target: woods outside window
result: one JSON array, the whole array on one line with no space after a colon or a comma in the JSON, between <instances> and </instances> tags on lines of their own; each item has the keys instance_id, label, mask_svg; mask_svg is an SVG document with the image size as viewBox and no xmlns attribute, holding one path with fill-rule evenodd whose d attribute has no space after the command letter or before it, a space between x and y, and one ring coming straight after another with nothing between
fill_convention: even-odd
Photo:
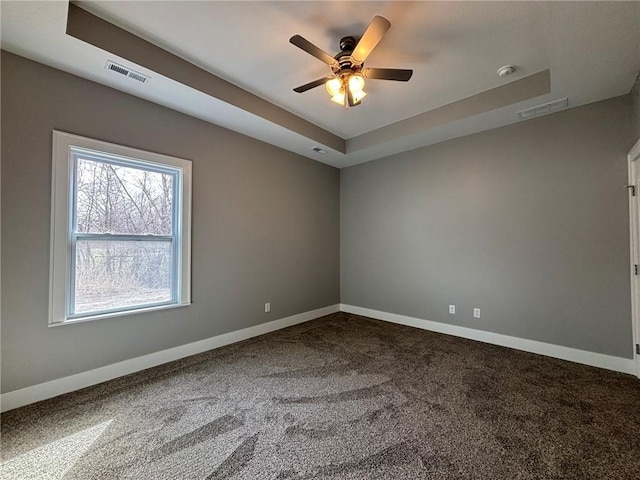
<instances>
[{"instance_id":1,"label":"woods outside window","mask_svg":"<svg viewBox=\"0 0 640 480\"><path fill-rule=\"evenodd\" d=\"M51 324L93 319L190 304L190 250L191 162L184 160L54 131L53 148L53 171L50 316Z\"/></svg>"}]
</instances>

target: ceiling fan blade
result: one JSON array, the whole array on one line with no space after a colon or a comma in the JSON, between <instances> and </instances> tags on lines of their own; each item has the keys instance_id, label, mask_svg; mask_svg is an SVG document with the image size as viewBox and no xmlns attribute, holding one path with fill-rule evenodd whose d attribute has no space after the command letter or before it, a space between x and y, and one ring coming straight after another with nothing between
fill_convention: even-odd
<instances>
[{"instance_id":1,"label":"ceiling fan blade","mask_svg":"<svg viewBox=\"0 0 640 480\"><path fill-rule=\"evenodd\" d=\"M359 65L363 63L382 38L391 25L389 21L383 17L379 16L375 16L365 31L358 43L355 47L351 55L352 62Z\"/></svg>"},{"instance_id":2,"label":"ceiling fan blade","mask_svg":"<svg viewBox=\"0 0 640 480\"><path fill-rule=\"evenodd\" d=\"M406 69L396 69L374 68L366 68L362 70L362 74L365 78L370 79L390 80L399 81L408 81L412 76L414 70Z\"/></svg>"},{"instance_id":3,"label":"ceiling fan blade","mask_svg":"<svg viewBox=\"0 0 640 480\"><path fill-rule=\"evenodd\" d=\"M330 75L314 81L304 85L298 87L293 89L294 91L298 93L302 93L316 87L324 84L329 80L336 77Z\"/></svg>"},{"instance_id":4,"label":"ceiling fan blade","mask_svg":"<svg viewBox=\"0 0 640 480\"><path fill-rule=\"evenodd\" d=\"M295 35L290 38L289 42L322 61L328 65L333 67L339 65L336 59L313 44L301 36L299 35Z\"/></svg>"}]
</instances>

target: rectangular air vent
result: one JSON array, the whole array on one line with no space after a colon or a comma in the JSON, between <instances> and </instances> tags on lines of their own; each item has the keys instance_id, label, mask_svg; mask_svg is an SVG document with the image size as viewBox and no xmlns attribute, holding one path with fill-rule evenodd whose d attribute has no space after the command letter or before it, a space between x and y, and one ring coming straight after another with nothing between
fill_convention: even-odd
<instances>
[{"instance_id":1,"label":"rectangular air vent","mask_svg":"<svg viewBox=\"0 0 640 480\"><path fill-rule=\"evenodd\" d=\"M150 77L125 67L112 61L108 60L105 66L106 69L110 70L133 79L142 83L147 83L150 79Z\"/></svg>"},{"instance_id":2,"label":"rectangular air vent","mask_svg":"<svg viewBox=\"0 0 640 480\"><path fill-rule=\"evenodd\" d=\"M554 112L567 108L568 104L568 100L565 96L565 98L550 102L517 112L520 119L527 119L548 114Z\"/></svg>"}]
</instances>

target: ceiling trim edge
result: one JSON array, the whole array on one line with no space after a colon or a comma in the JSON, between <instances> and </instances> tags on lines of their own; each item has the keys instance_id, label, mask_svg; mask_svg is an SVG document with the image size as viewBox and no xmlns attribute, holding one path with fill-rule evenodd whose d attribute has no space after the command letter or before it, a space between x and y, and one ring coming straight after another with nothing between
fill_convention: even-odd
<instances>
[{"instance_id":1,"label":"ceiling trim edge","mask_svg":"<svg viewBox=\"0 0 640 480\"><path fill-rule=\"evenodd\" d=\"M89 12L70 2L68 11L66 33L75 38L118 56L159 74L209 95L303 136L318 142L342 154L346 153L346 143L344 139L225 80L155 45Z\"/></svg>"},{"instance_id":2,"label":"ceiling trim edge","mask_svg":"<svg viewBox=\"0 0 640 480\"><path fill-rule=\"evenodd\" d=\"M550 93L551 89L550 68L542 71L489 90L482 92L425 112L409 118L351 138L347 140L347 153L358 151L415 134L425 130L437 127L543 95Z\"/></svg>"}]
</instances>

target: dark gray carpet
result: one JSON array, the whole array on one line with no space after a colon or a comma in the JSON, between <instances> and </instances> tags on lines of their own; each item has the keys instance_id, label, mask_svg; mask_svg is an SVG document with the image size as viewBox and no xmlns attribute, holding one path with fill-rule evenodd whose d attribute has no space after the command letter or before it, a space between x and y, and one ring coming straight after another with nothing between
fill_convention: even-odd
<instances>
[{"instance_id":1,"label":"dark gray carpet","mask_svg":"<svg viewBox=\"0 0 640 480\"><path fill-rule=\"evenodd\" d=\"M2 419L3 478L132 479L640 479L640 380L625 375L429 332L340 313L6 413Z\"/></svg>"}]
</instances>

